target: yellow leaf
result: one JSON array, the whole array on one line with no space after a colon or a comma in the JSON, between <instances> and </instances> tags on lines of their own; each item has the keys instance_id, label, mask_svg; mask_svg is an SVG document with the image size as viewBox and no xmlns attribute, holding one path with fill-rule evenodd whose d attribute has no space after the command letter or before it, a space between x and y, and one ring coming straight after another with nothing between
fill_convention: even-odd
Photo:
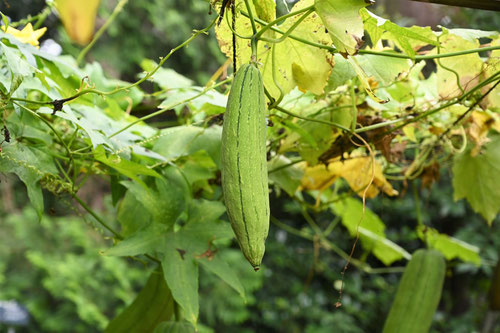
<instances>
[{"instance_id":1,"label":"yellow leaf","mask_svg":"<svg viewBox=\"0 0 500 333\"><path fill-rule=\"evenodd\" d=\"M253 3L255 7L258 17L263 20L267 22L272 22L276 17L276 5L275 0L253 0Z\"/></svg>"},{"instance_id":2,"label":"yellow leaf","mask_svg":"<svg viewBox=\"0 0 500 333\"><path fill-rule=\"evenodd\" d=\"M476 145L472 152L472 153L475 156L480 150L483 145L490 141L487 136L490 129L493 129L500 133L500 117L496 114L492 114L485 112L473 111L470 118L471 124L468 129L468 133Z\"/></svg>"},{"instance_id":3,"label":"yellow leaf","mask_svg":"<svg viewBox=\"0 0 500 333\"><path fill-rule=\"evenodd\" d=\"M407 138L411 141L417 143L417 140L415 134L415 127L411 125L403 127L403 131Z\"/></svg>"},{"instance_id":4,"label":"yellow leaf","mask_svg":"<svg viewBox=\"0 0 500 333\"><path fill-rule=\"evenodd\" d=\"M17 39L24 43L30 44L37 47L39 46L39 40L43 35L46 32L47 28L43 28L35 30L33 30L33 26L29 22L22 30L18 30L9 26L6 30L3 26L2 30L8 34L12 35Z\"/></svg>"},{"instance_id":5,"label":"yellow leaf","mask_svg":"<svg viewBox=\"0 0 500 333\"><path fill-rule=\"evenodd\" d=\"M72 40L79 44L84 45L88 44L92 40L97 12L99 6L100 0L89 0L85 1L79 0L56 0L55 3L66 31Z\"/></svg>"},{"instance_id":6,"label":"yellow leaf","mask_svg":"<svg viewBox=\"0 0 500 333\"><path fill-rule=\"evenodd\" d=\"M351 188L360 196L362 196L372 177L374 175L373 183L368 189L366 193L366 197L373 198L377 196L380 190L390 196L399 194L386 179L383 174L381 165L375 160L374 169L374 174L372 168L372 159L369 157L355 157L342 161L337 158L327 165L318 165L310 168L306 168L304 176L302 180L302 187L307 190L324 190L334 183L337 178L341 177L345 179Z\"/></svg>"},{"instance_id":7,"label":"yellow leaf","mask_svg":"<svg viewBox=\"0 0 500 333\"><path fill-rule=\"evenodd\" d=\"M323 191L329 187L337 180L338 176L332 173L328 170L326 165L321 164L312 167L306 168L305 173L302 179L301 184L303 189L308 190L318 190Z\"/></svg>"},{"instance_id":8,"label":"yellow leaf","mask_svg":"<svg viewBox=\"0 0 500 333\"><path fill-rule=\"evenodd\" d=\"M308 91L318 95L322 94L327 83L333 66L333 55L326 50L320 49L297 41L287 37L283 42L275 44L260 41L258 45L257 56L257 62L262 64L261 69L265 86L271 95L277 99L280 95L280 90L275 83L280 86L285 94L289 92L296 87L303 91ZM326 45L331 45L332 41L325 29L319 16L313 13L306 17L293 32L294 36ZM221 51L229 58L233 57L232 32L225 19L215 29ZM236 38L237 62L238 67L250 61L251 57L250 39ZM236 17L236 31L239 35L252 36L252 29L249 19L239 12ZM295 24L302 15L298 15L290 18L278 26L282 31L286 31ZM291 12L300 10L313 4L315 0L300 0L294 6ZM243 0L236 0L236 9L246 12L246 7ZM276 78L276 82L273 77L272 55L274 51L275 57L274 75ZM226 10L227 21L231 22L231 12ZM256 10L251 1L250 6L256 17ZM269 31L267 33L275 34L275 38L280 38L280 34ZM257 24L258 31L262 27ZM272 38L273 35L265 35Z\"/></svg>"}]
</instances>

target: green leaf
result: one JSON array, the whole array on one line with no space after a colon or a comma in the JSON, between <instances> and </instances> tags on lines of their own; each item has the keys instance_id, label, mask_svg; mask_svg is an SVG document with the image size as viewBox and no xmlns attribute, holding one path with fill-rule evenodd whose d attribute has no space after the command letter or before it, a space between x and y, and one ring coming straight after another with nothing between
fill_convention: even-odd
<instances>
[{"instance_id":1,"label":"green leaf","mask_svg":"<svg viewBox=\"0 0 500 333\"><path fill-rule=\"evenodd\" d=\"M292 198L300 185L303 174L303 169L298 168L294 165L289 165L292 161L281 155L279 155L274 158L268 162L269 180L277 185L285 191Z\"/></svg>"},{"instance_id":2,"label":"green leaf","mask_svg":"<svg viewBox=\"0 0 500 333\"><path fill-rule=\"evenodd\" d=\"M334 55L335 66L334 66L329 79L327 91L332 91L341 86L346 84L349 80L356 76L356 72L354 70L352 66L343 56L339 54Z\"/></svg>"},{"instance_id":3,"label":"green leaf","mask_svg":"<svg viewBox=\"0 0 500 333\"><path fill-rule=\"evenodd\" d=\"M160 67L150 79L151 80L159 85L163 90L183 88L187 88L193 86L193 81L178 73L174 69ZM148 59L144 59L140 65L143 70L147 72L151 72L157 67L157 63L152 60ZM145 76L143 74L141 77Z\"/></svg>"},{"instance_id":4,"label":"green leaf","mask_svg":"<svg viewBox=\"0 0 500 333\"><path fill-rule=\"evenodd\" d=\"M470 42L473 42L478 39L483 38L492 38L499 35L499 31L485 31L474 29L462 29L458 28L456 29L450 29L447 31L451 34L456 35Z\"/></svg>"},{"instance_id":5,"label":"green leaf","mask_svg":"<svg viewBox=\"0 0 500 333\"><path fill-rule=\"evenodd\" d=\"M189 209L189 218L185 226L177 232L168 233L164 241L164 247L159 251L163 254L161 259L164 269L164 273L167 283L171 289L175 300L180 304L183 309L188 321L196 324L199 306L198 299L198 267L196 260L212 253L212 242L215 240L235 237L228 222L216 220L224 213L225 209L219 201L193 200Z\"/></svg>"},{"instance_id":6,"label":"green leaf","mask_svg":"<svg viewBox=\"0 0 500 333\"><path fill-rule=\"evenodd\" d=\"M57 174L58 172L54 165L51 157L42 151L34 147L30 147L24 146L16 142L11 144L3 144L2 151L0 155L0 172L16 174L23 182L27 188L28 196L37 213L39 218L41 219L44 208L42 189L39 181L47 174Z\"/></svg>"},{"instance_id":7,"label":"green leaf","mask_svg":"<svg viewBox=\"0 0 500 333\"><path fill-rule=\"evenodd\" d=\"M122 236L126 237L136 232L136 231L149 225L152 221L151 215L144 205L137 199L132 191L127 191L123 199L120 203L118 207L117 215L117 219L122 227L121 232Z\"/></svg>"},{"instance_id":8,"label":"green leaf","mask_svg":"<svg viewBox=\"0 0 500 333\"><path fill-rule=\"evenodd\" d=\"M205 269L221 278L225 282L231 287L238 292L243 299L246 300L245 291L243 286L241 282L233 269L223 260L216 254L212 257L206 257L198 258L197 260Z\"/></svg>"},{"instance_id":9,"label":"green leaf","mask_svg":"<svg viewBox=\"0 0 500 333\"><path fill-rule=\"evenodd\" d=\"M399 48L409 55L414 56L415 54L415 50L427 44L439 46L434 33L429 27L422 27L414 26L410 28L401 27L390 21L377 16L366 9L362 9L360 12L366 29L370 36L373 45L376 45L383 36L383 39L394 41Z\"/></svg>"},{"instance_id":10,"label":"green leaf","mask_svg":"<svg viewBox=\"0 0 500 333\"><path fill-rule=\"evenodd\" d=\"M217 166L209 155L206 151L199 151L187 156L180 161L179 162L179 166L183 172L190 184L201 181L215 178L216 171L218 170Z\"/></svg>"},{"instance_id":11,"label":"green leaf","mask_svg":"<svg viewBox=\"0 0 500 333\"><path fill-rule=\"evenodd\" d=\"M121 182L135 197L146 209L151 216L154 223L163 224L167 226L172 226L186 208L186 206L190 199L190 193L185 180L178 170L172 166L164 170L165 177L155 179L155 187L146 187L134 182L126 181Z\"/></svg>"},{"instance_id":12,"label":"green leaf","mask_svg":"<svg viewBox=\"0 0 500 333\"><path fill-rule=\"evenodd\" d=\"M192 225L203 223L206 223L210 221L214 221L218 219L225 213L226 209L224 205L220 201L198 200L194 200L190 203L189 210L189 218L188 223Z\"/></svg>"},{"instance_id":13,"label":"green leaf","mask_svg":"<svg viewBox=\"0 0 500 333\"><path fill-rule=\"evenodd\" d=\"M166 284L161 270L156 270L150 276L145 286L137 296L133 303L110 322L105 331L106 333L139 332L149 333L150 332L156 332L155 328L161 323L172 318L174 313L174 304L171 292Z\"/></svg>"},{"instance_id":14,"label":"green leaf","mask_svg":"<svg viewBox=\"0 0 500 333\"><path fill-rule=\"evenodd\" d=\"M3 24L3 29L6 30L9 26L9 20L0 10L0 14Z\"/></svg>"},{"instance_id":15,"label":"green leaf","mask_svg":"<svg viewBox=\"0 0 500 333\"><path fill-rule=\"evenodd\" d=\"M480 153L474 156L471 155L472 147L460 154L456 155L453 164L453 177L454 199L459 200L465 197L475 212L482 215L490 225L500 210L500 177L496 176L500 174L500 135L493 135L490 142L483 146Z\"/></svg>"},{"instance_id":16,"label":"green leaf","mask_svg":"<svg viewBox=\"0 0 500 333\"><path fill-rule=\"evenodd\" d=\"M481 259L479 255L479 248L463 241L444 234L439 233L437 230L426 226L417 228L418 236L433 248L442 252L447 260L458 258L466 262L470 262L478 266L481 264Z\"/></svg>"},{"instance_id":17,"label":"green leaf","mask_svg":"<svg viewBox=\"0 0 500 333\"><path fill-rule=\"evenodd\" d=\"M9 69L13 75L28 76L34 74L36 69L32 66L21 56L21 52L4 44L4 43L0 42L0 48L3 52L8 64Z\"/></svg>"},{"instance_id":18,"label":"green leaf","mask_svg":"<svg viewBox=\"0 0 500 333\"><path fill-rule=\"evenodd\" d=\"M175 301L182 307L185 316L188 321L196 325L198 318L199 307L198 290L198 267L194 260L193 254L183 249L181 241L173 235L167 239L165 248L161 259L164 271L164 276L167 283L171 290Z\"/></svg>"},{"instance_id":19,"label":"green leaf","mask_svg":"<svg viewBox=\"0 0 500 333\"><path fill-rule=\"evenodd\" d=\"M158 225L153 225L145 229L137 232L130 237L121 241L115 246L107 250L100 252L104 255L109 256L134 256L143 254L152 253L160 249L165 238L167 230L164 226Z\"/></svg>"},{"instance_id":20,"label":"green leaf","mask_svg":"<svg viewBox=\"0 0 500 333\"><path fill-rule=\"evenodd\" d=\"M205 129L200 127L190 126L178 126L163 130L160 135L161 136L155 144L153 150L169 160L177 159L182 156L187 156L202 150L207 152L220 169L220 151L222 127L218 126L214 126Z\"/></svg>"},{"instance_id":21,"label":"green leaf","mask_svg":"<svg viewBox=\"0 0 500 333\"><path fill-rule=\"evenodd\" d=\"M411 255L398 245L386 238L385 233L385 225L376 214L366 207L364 217L363 214L363 207L361 202L353 198L348 198L333 205L333 209L336 214L341 216L342 222L353 238L359 231L361 241L364 247L371 251L373 254L387 266L400 259L410 259Z\"/></svg>"},{"instance_id":22,"label":"green leaf","mask_svg":"<svg viewBox=\"0 0 500 333\"><path fill-rule=\"evenodd\" d=\"M353 67L363 87L368 95L375 101L380 104L384 104L390 101L388 99L384 100L384 99L378 97L371 88L369 80L369 76L365 71L360 65L357 60L357 57L349 57L347 60Z\"/></svg>"},{"instance_id":23,"label":"green leaf","mask_svg":"<svg viewBox=\"0 0 500 333\"><path fill-rule=\"evenodd\" d=\"M315 7L316 11L321 18L330 35L334 45L341 54L352 55L357 54L362 43L363 32L363 22L359 13L360 9L365 7L370 3L364 0L315 0Z\"/></svg>"},{"instance_id":24,"label":"green leaf","mask_svg":"<svg viewBox=\"0 0 500 333\"><path fill-rule=\"evenodd\" d=\"M94 150L94 156L96 160L108 166L117 171L121 174L127 177L132 179L146 187L146 185L138 175L143 175L156 177L161 178L161 176L157 172L152 169L140 164L131 161L123 158L117 155L106 156L106 154L103 147L101 146Z\"/></svg>"},{"instance_id":25,"label":"green leaf","mask_svg":"<svg viewBox=\"0 0 500 333\"><path fill-rule=\"evenodd\" d=\"M360 66L364 69L368 76L373 78L382 85L389 85L397 81L398 77L405 73L408 73L412 65L412 61L408 59L403 59L380 55L363 54L356 57Z\"/></svg>"}]
</instances>

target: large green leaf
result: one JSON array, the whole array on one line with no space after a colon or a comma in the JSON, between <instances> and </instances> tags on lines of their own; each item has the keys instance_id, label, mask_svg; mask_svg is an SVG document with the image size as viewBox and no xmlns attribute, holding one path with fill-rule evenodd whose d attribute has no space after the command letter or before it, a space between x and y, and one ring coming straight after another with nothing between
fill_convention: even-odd
<instances>
[{"instance_id":1,"label":"large green leaf","mask_svg":"<svg viewBox=\"0 0 500 333\"><path fill-rule=\"evenodd\" d=\"M8 46L1 42L0 43L0 49L5 57L8 63L10 70L13 75L29 76L35 73L36 69L32 66L21 56L21 52L14 48Z\"/></svg>"},{"instance_id":2,"label":"large green leaf","mask_svg":"<svg viewBox=\"0 0 500 333\"><path fill-rule=\"evenodd\" d=\"M174 302L170 290L166 284L161 270L155 270L150 276L145 286L137 296L133 303L111 321L105 331L107 333L141 332L142 333L156 332L155 329L159 324L172 318L174 311Z\"/></svg>"},{"instance_id":3,"label":"large green leaf","mask_svg":"<svg viewBox=\"0 0 500 333\"><path fill-rule=\"evenodd\" d=\"M181 238L173 236L167 239L163 255L161 259L164 270L164 276L166 281L172 292L174 299L182 308L186 319L190 322L196 325L198 318L199 309L198 288L198 266L195 261L192 254L182 248L183 243Z\"/></svg>"},{"instance_id":4,"label":"large green leaf","mask_svg":"<svg viewBox=\"0 0 500 333\"><path fill-rule=\"evenodd\" d=\"M9 144L3 144L2 151L0 155L0 172L7 173L15 173L23 182L27 188L28 196L40 219L44 208L42 189L40 181L45 175L50 174L54 175L58 173L50 156L41 150L34 147L25 146L17 142Z\"/></svg>"},{"instance_id":5,"label":"large green leaf","mask_svg":"<svg viewBox=\"0 0 500 333\"><path fill-rule=\"evenodd\" d=\"M427 44L437 46L439 45L433 32L430 27L422 27L414 26L410 28L401 27L394 23L378 16L363 8L360 12L362 19L363 17L364 26L370 36L373 45L375 45L382 39L389 40L393 42L402 50L409 55L413 56L416 54L415 50Z\"/></svg>"},{"instance_id":6,"label":"large green leaf","mask_svg":"<svg viewBox=\"0 0 500 333\"><path fill-rule=\"evenodd\" d=\"M454 198L456 201L465 197L474 210L485 218L488 223L491 223L500 210L500 176L500 142L500 135L493 135L490 142L483 146L480 153L474 156L471 155L472 149L470 148L455 157L453 165L453 176Z\"/></svg>"},{"instance_id":7,"label":"large green leaf","mask_svg":"<svg viewBox=\"0 0 500 333\"><path fill-rule=\"evenodd\" d=\"M164 269L165 278L172 291L174 298L184 311L186 319L194 324L197 322L199 305L198 296L198 265L196 261L207 257L210 258L217 256L217 252L211 243L215 240L233 238L233 233L230 227L229 223L217 220L224 211L223 205L219 202L200 200L195 200L191 205L189 211L189 219L186 225L177 232L172 232L167 235L164 242L164 247L160 250L163 254L161 259ZM228 275L223 275L229 279ZM232 283L235 281L231 279Z\"/></svg>"},{"instance_id":8,"label":"large green leaf","mask_svg":"<svg viewBox=\"0 0 500 333\"><path fill-rule=\"evenodd\" d=\"M279 155L274 158L268 162L269 180L277 185L290 195L292 198L300 185L303 174L303 170L294 165L290 165L291 161L283 156Z\"/></svg>"},{"instance_id":9,"label":"large green leaf","mask_svg":"<svg viewBox=\"0 0 500 333\"><path fill-rule=\"evenodd\" d=\"M222 128L218 126L213 126L209 128L204 128L192 126L178 126L163 130L160 135L160 137L154 146L153 150L169 160L177 159L179 157L191 155L201 150L206 151L220 169L220 143Z\"/></svg>"},{"instance_id":10,"label":"large green leaf","mask_svg":"<svg viewBox=\"0 0 500 333\"><path fill-rule=\"evenodd\" d=\"M432 228L426 226L417 230L420 238L428 243L433 248L442 252L447 260L458 258L466 262L470 262L480 266L481 262L481 259L479 255L479 248L456 238L443 234Z\"/></svg>"},{"instance_id":11,"label":"large green leaf","mask_svg":"<svg viewBox=\"0 0 500 333\"><path fill-rule=\"evenodd\" d=\"M135 233L131 236L121 241L115 246L102 252L103 255L116 256L133 256L155 252L162 247L164 241L167 233L167 228L162 225L152 225Z\"/></svg>"},{"instance_id":12,"label":"large green leaf","mask_svg":"<svg viewBox=\"0 0 500 333\"><path fill-rule=\"evenodd\" d=\"M369 208L365 207L365 212L363 215L363 207L361 202L353 198L348 198L338 203L334 204L333 208L335 213L341 216L343 224L349 231L352 236L355 236L359 230L359 236L364 247L371 251L376 257L386 265L389 265L395 261L402 259L410 259L411 255L398 245L386 238L385 233L385 225L376 214L372 212Z\"/></svg>"},{"instance_id":13,"label":"large green leaf","mask_svg":"<svg viewBox=\"0 0 500 333\"><path fill-rule=\"evenodd\" d=\"M162 178L157 172L152 169L145 166L126 159L118 155L113 155L107 156L102 146L101 146L94 150L94 156L96 160L106 165L115 170L121 174L127 177L132 179L146 187L146 185L138 175L143 175L157 177Z\"/></svg>"},{"instance_id":14,"label":"large green leaf","mask_svg":"<svg viewBox=\"0 0 500 333\"><path fill-rule=\"evenodd\" d=\"M245 299L245 291L243 286L241 282L233 269L223 260L219 256L215 255L216 256L210 257L206 256L198 258L197 261L205 268L210 272L218 276L230 286L240 294L243 299Z\"/></svg>"}]
</instances>

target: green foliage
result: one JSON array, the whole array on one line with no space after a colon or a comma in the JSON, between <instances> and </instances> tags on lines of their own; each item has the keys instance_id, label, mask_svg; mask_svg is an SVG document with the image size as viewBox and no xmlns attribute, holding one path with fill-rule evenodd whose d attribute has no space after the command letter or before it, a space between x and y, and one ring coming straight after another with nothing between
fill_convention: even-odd
<instances>
[{"instance_id":1,"label":"green foliage","mask_svg":"<svg viewBox=\"0 0 500 333\"><path fill-rule=\"evenodd\" d=\"M475 156L472 156L471 148L456 156L453 169L454 174L453 183L455 191L454 196L455 200L466 198L470 203L474 210L479 213L490 223L491 223L498 213L500 209L497 204L500 200L500 190L499 178L490 176L499 171L500 159L500 136L495 135L492 140L483 147L481 152Z\"/></svg>"},{"instance_id":2,"label":"green foliage","mask_svg":"<svg viewBox=\"0 0 500 333\"><path fill-rule=\"evenodd\" d=\"M346 332L380 332L382 319L387 313L391 290L408 254L425 244L442 252L453 268L450 279L465 273L484 282L492 274L491 261L497 259L496 238L462 202L451 203L452 191L434 186L430 192L416 188L414 202L405 198L389 199L380 195L397 196L412 183L430 187L453 159L454 198L464 198L492 224L499 210L494 177L500 120L497 115L499 33L457 29L434 31L426 27L400 27L367 11L363 1L340 2L301 0L273 28L249 13L259 14L249 1L236 1L236 53L238 66L253 61L262 73L270 113L265 146L270 173L273 223L267 257L260 275L242 268L243 256L235 247L221 191L221 129L219 115L224 112L230 80L222 69L207 86L197 86L199 68L212 49L195 47L204 33L213 34L205 14L197 22L181 19L172 1L130 2L128 8L135 16L123 15L108 31L111 36L133 34L147 11L159 28L171 30L175 45L185 40L182 58L166 56L157 63L143 59L144 47L160 44L157 37L142 32L132 46L129 39L103 40L90 55L130 68L136 62L145 71L134 84L108 78L98 61L79 67L72 56L53 57L16 39L13 35L0 32L0 107L2 134L0 172L18 177L25 185L34 210L24 212L31 224L27 227L12 214L7 235L16 234L15 243L7 237L3 257L18 246L28 244L26 258L41 274L11 289L0 296L22 300L47 331L83 331L102 330L122 303L131 304L109 327L134 327L136 316L145 317L145 303L153 303L147 314L149 331L205 327L199 322L208 323L218 331L237 330L246 321L258 331L320 332L339 327ZM73 199L115 243L109 247L77 230L72 237L81 236L80 257L72 253L53 226L47 232L59 246L45 251L37 230L45 227L45 207L49 202ZM108 183L113 207L99 213L80 196L89 179L101 179ZM23 298L19 290L31 284L41 290L39 281L51 298L65 301L54 316L47 315L46 299ZM221 51L232 58L231 11L215 30ZM153 270L158 271L132 303L132 284ZM166 61L192 65L191 80L164 66ZM445 307L435 324L436 331L445 328L451 312ZM115 256L135 257L146 265L140 271ZM178 5L201 12L207 2L188 1ZM330 23L344 19L348 37ZM372 45L362 46L359 39L365 30ZM443 296L447 305L458 301L450 291ZM434 208L429 212L420 208L419 197ZM102 295L113 295L120 300L109 305ZM361 241L350 257L353 241L358 235ZM208 27L189 36L195 24ZM454 320L450 327L459 327L465 315ZM68 317L81 319L76 325L63 320ZM474 291L478 297L488 289L482 286ZM367 274L391 273L387 278ZM163 294L162 302L149 300ZM364 206L352 196L363 197ZM123 52L115 52L117 42Z\"/></svg>"},{"instance_id":3,"label":"green foliage","mask_svg":"<svg viewBox=\"0 0 500 333\"><path fill-rule=\"evenodd\" d=\"M30 329L38 331L51 332L71 331L76 332L98 332L103 330L110 318L133 299L136 288L143 283L146 275L143 267L115 258L102 256L95 250L106 246L100 234L84 223L77 217L61 217L55 218L44 215L40 223L36 212L30 208L26 208L21 214L1 215L0 239L0 299L5 300L14 299L26 306L32 317Z\"/></svg>"},{"instance_id":4,"label":"green foliage","mask_svg":"<svg viewBox=\"0 0 500 333\"><path fill-rule=\"evenodd\" d=\"M174 302L170 291L164 280L161 272L157 270L152 272L145 286L137 296L133 303L110 322L105 331L106 333L119 332L131 332L135 331L150 332L156 332L163 321L169 320L174 314Z\"/></svg>"}]
</instances>

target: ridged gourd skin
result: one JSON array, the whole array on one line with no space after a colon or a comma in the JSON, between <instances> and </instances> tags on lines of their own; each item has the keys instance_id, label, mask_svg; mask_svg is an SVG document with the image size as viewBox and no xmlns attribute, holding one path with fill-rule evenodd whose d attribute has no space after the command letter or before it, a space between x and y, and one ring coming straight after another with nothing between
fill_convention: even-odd
<instances>
[{"instance_id":1,"label":"ridged gourd skin","mask_svg":"<svg viewBox=\"0 0 500 333\"><path fill-rule=\"evenodd\" d=\"M222 170L222 189L229 219L243 254L255 270L259 269L265 250L265 241L267 237L269 228L269 203L268 180L266 150L266 110L262 77L260 71L253 64L245 64L240 67L236 73L229 96L225 114L222 135L222 150L221 154Z\"/></svg>"},{"instance_id":2,"label":"ridged gourd skin","mask_svg":"<svg viewBox=\"0 0 500 333\"><path fill-rule=\"evenodd\" d=\"M394 300L384 326L383 333L427 333L431 326L434 315L440 300L445 276L446 264L444 257L439 251L419 249L414 253L403 274Z\"/></svg>"}]
</instances>

